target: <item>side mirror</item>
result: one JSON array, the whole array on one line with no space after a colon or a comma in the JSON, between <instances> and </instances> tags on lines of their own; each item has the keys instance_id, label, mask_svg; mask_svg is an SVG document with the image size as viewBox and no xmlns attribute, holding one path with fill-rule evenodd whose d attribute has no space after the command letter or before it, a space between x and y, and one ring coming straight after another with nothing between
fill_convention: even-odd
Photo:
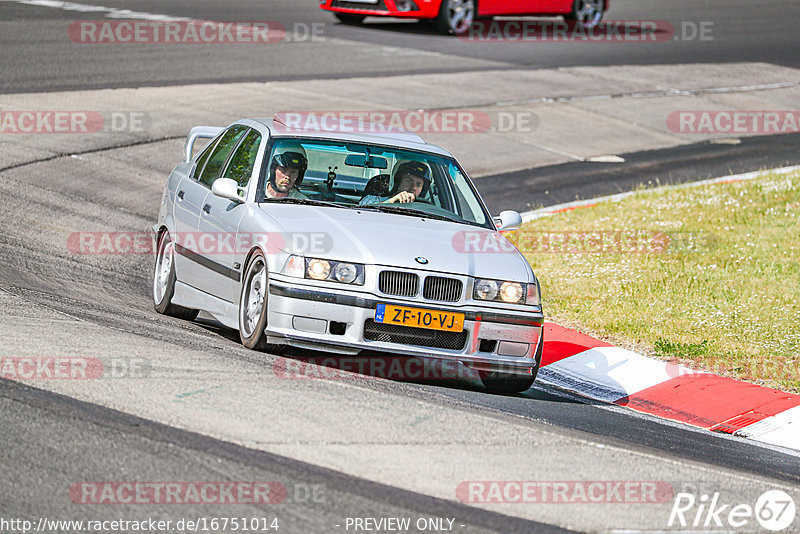
<instances>
[{"instance_id":1,"label":"side mirror","mask_svg":"<svg viewBox=\"0 0 800 534\"><path fill-rule=\"evenodd\" d=\"M494 221L497 227L498 231L507 231L518 230L523 223L521 215L515 211L508 210L500 212L499 216L494 218Z\"/></svg>"},{"instance_id":2,"label":"side mirror","mask_svg":"<svg viewBox=\"0 0 800 534\"><path fill-rule=\"evenodd\" d=\"M239 192L244 190L239 188L237 182L229 178L219 178L212 183L212 193L217 196L226 199L239 203L244 203L244 199Z\"/></svg>"}]
</instances>

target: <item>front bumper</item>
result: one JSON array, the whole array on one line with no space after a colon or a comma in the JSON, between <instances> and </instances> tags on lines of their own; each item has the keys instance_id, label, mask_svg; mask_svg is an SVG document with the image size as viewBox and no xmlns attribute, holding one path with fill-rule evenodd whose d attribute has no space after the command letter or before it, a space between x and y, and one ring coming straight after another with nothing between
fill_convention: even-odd
<instances>
[{"instance_id":1,"label":"front bumper","mask_svg":"<svg viewBox=\"0 0 800 534\"><path fill-rule=\"evenodd\" d=\"M267 335L270 343L284 344L306 349L325 350L336 353L353 355L366 351L457 361L471 368L486 371L498 371L529 375L539 363L536 358L542 334L543 316L540 311L532 313L482 308L471 306L424 305L395 298L378 297L370 294L310 287L271 279L269 287L269 311ZM367 339L365 335L365 325L374 318L378 303L460 312L465 314L464 329L466 335L461 347L445 348Z\"/></svg>"},{"instance_id":2,"label":"front bumper","mask_svg":"<svg viewBox=\"0 0 800 534\"><path fill-rule=\"evenodd\" d=\"M378 0L373 3L343 0L326 0L319 5L322 9L330 11L353 14L371 16L384 16L406 18L427 19L435 18L438 14L441 0L414 0L419 9L412 11L400 11L397 7L395 0Z\"/></svg>"}]
</instances>

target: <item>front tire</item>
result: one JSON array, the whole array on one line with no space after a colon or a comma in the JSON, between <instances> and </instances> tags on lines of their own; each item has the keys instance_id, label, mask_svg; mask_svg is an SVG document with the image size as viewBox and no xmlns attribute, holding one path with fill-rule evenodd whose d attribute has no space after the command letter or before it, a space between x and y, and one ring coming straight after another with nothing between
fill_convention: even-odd
<instances>
[{"instance_id":1,"label":"front tire","mask_svg":"<svg viewBox=\"0 0 800 534\"><path fill-rule=\"evenodd\" d=\"M259 250L252 257L245 271L239 305L239 329L240 339L243 345L248 348L278 354L285 352L286 347L267 343L266 331L268 315L268 285L269 275L263 254Z\"/></svg>"},{"instance_id":2,"label":"front tire","mask_svg":"<svg viewBox=\"0 0 800 534\"><path fill-rule=\"evenodd\" d=\"M239 331L242 344L248 348L258 350L265 350L267 346L265 330L267 324L268 276L266 263L263 254L259 251L253 255L245 271L239 303Z\"/></svg>"},{"instance_id":3,"label":"front tire","mask_svg":"<svg viewBox=\"0 0 800 534\"><path fill-rule=\"evenodd\" d=\"M564 17L569 21L575 21L580 24L585 28L589 29L598 25L602 20L605 8L605 0L574 0L572 11Z\"/></svg>"},{"instance_id":4,"label":"front tire","mask_svg":"<svg viewBox=\"0 0 800 534\"><path fill-rule=\"evenodd\" d=\"M476 4L475 0L442 0L440 11L434 22L437 29L440 33L451 35L459 35L467 32L472 25L476 15Z\"/></svg>"},{"instance_id":5,"label":"front tire","mask_svg":"<svg viewBox=\"0 0 800 534\"><path fill-rule=\"evenodd\" d=\"M528 376L495 372L481 373L480 378L485 388L492 393L508 394L513 393L520 393L528 390L533 384L536 377L537 371L533 369L533 376Z\"/></svg>"},{"instance_id":6,"label":"front tire","mask_svg":"<svg viewBox=\"0 0 800 534\"><path fill-rule=\"evenodd\" d=\"M177 279L174 265L175 245L171 239L168 231L163 231L159 237L153 277L153 295L154 307L157 312L163 314L190 321L194 320L199 314L198 310L183 307L170 303L174 295L175 284Z\"/></svg>"},{"instance_id":7,"label":"front tire","mask_svg":"<svg viewBox=\"0 0 800 534\"><path fill-rule=\"evenodd\" d=\"M366 16L361 15L345 13L335 12L334 15L340 22L346 25L350 25L357 26L362 24Z\"/></svg>"}]
</instances>

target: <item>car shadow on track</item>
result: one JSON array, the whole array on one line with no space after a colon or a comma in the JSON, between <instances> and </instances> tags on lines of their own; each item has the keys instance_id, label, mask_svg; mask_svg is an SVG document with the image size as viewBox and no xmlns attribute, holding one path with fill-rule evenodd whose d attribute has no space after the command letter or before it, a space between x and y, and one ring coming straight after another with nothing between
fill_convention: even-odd
<instances>
[{"instance_id":1,"label":"car shadow on track","mask_svg":"<svg viewBox=\"0 0 800 534\"><path fill-rule=\"evenodd\" d=\"M484 394L498 397L523 398L545 402L578 403L582 401L544 391L535 386L523 393L493 393L485 389L476 370L471 369L456 361L364 351L356 355L342 355L304 349L288 348L271 364L273 373L280 379L291 379L312 380L316 379L357 381L375 379ZM238 332L223 325L214 319L202 315L193 322L206 330L236 343L240 343Z\"/></svg>"},{"instance_id":2,"label":"car shadow on track","mask_svg":"<svg viewBox=\"0 0 800 534\"><path fill-rule=\"evenodd\" d=\"M433 20L409 20L374 17L369 17L360 25L350 25L334 21L329 27L337 31L341 30L346 32L338 37L357 38L365 37L373 33L380 38L381 32L439 38L443 41L506 42L512 43L527 42L551 43L556 42L588 42L599 41L622 42L661 42L671 40L676 30L664 21L622 21L618 20L604 21L589 29L574 21L566 20L560 16L549 17L545 16L498 16L491 18L482 18L475 20L472 27L465 33L458 36L446 35L438 31ZM369 30L361 33L357 30Z\"/></svg>"},{"instance_id":3,"label":"car shadow on track","mask_svg":"<svg viewBox=\"0 0 800 534\"><path fill-rule=\"evenodd\" d=\"M367 18L366 22L356 26L335 22L331 25L337 30L343 30L349 33L354 30L382 31L400 34L419 35L427 37L439 37L443 39L450 39L451 37L437 32L432 22L428 21L405 20L391 19Z\"/></svg>"},{"instance_id":4,"label":"car shadow on track","mask_svg":"<svg viewBox=\"0 0 800 534\"><path fill-rule=\"evenodd\" d=\"M207 315L203 311L193 323L212 333L219 335L229 340L237 343L241 343L238 331L234 329L226 327L223 324Z\"/></svg>"}]
</instances>

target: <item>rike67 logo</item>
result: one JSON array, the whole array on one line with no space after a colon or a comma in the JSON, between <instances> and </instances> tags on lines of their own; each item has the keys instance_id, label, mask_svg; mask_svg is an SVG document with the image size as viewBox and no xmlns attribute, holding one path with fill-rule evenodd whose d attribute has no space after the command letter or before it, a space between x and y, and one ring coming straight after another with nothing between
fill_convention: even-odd
<instances>
[{"instance_id":1,"label":"rike67 logo","mask_svg":"<svg viewBox=\"0 0 800 534\"><path fill-rule=\"evenodd\" d=\"M796 516L796 505L791 496L782 490L769 490L759 496L754 505L746 503L725 502L719 492L697 496L693 493L677 493L668 521L668 527L712 529L716 528L733 529L744 528L748 532L758 528L755 522L765 529L776 532L785 530L793 524Z\"/></svg>"}]
</instances>

